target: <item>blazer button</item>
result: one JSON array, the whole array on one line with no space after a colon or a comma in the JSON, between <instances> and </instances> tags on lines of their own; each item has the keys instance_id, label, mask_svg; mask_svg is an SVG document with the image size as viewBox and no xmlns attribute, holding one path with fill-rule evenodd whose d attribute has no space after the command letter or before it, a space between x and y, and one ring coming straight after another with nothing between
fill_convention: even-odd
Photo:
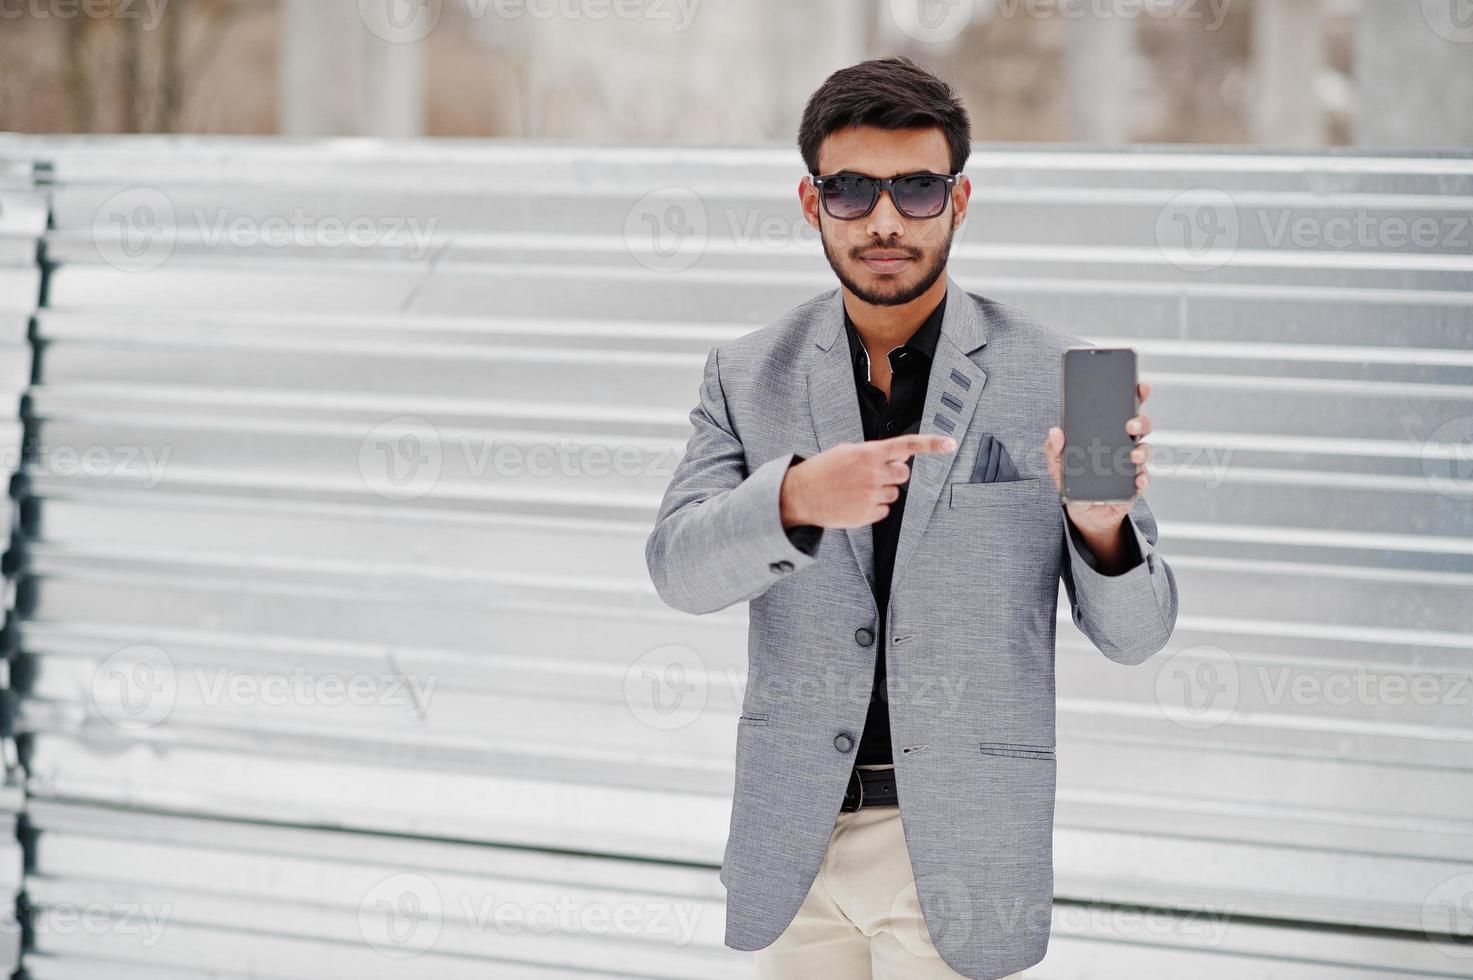
<instances>
[{"instance_id":1,"label":"blazer button","mask_svg":"<svg viewBox=\"0 0 1473 980\"><path fill-rule=\"evenodd\" d=\"M871 645L874 641L875 635L873 631L867 628L862 627L857 629L854 635L856 641L860 646L867 647Z\"/></svg>"},{"instance_id":2,"label":"blazer button","mask_svg":"<svg viewBox=\"0 0 1473 980\"><path fill-rule=\"evenodd\" d=\"M771 563L769 567L774 574L781 574L794 569L793 563L787 560L783 560L777 562Z\"/></svg>"},{"instance_id":3,"label":"blazer button","mask_svg":"<svg viewBox=\"0 0 1473 980\"><path fill-rule=\"evenodd\" d=\"M848 733L841 733L835 737L834 742L835 747L842 753L847 753L853 749L854 745L854 740Z\"/></svg>"}]
</instances>

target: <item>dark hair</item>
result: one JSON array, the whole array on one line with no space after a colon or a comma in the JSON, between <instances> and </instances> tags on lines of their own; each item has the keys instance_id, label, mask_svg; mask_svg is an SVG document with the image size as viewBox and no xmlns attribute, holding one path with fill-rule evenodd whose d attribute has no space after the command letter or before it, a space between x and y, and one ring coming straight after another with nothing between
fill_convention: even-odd
<instances>
[{"instance_id":1,"label":"dark hair","mask_svg":"<svg viewBox=\"0 0 1473 980\"><path fill-rule=\"evenodd\" d=\"M798 144L809 173L818 174L818 150L824 139L837 130L853 125L868 125L890 130L939 126L944 134L950 149L950 173L961 172L970 153L970 122L966 111L955 91L945 82L902 55L862 62L836 71L827 78L807 102L799 128Z\"/></svg>"}]
</instances>

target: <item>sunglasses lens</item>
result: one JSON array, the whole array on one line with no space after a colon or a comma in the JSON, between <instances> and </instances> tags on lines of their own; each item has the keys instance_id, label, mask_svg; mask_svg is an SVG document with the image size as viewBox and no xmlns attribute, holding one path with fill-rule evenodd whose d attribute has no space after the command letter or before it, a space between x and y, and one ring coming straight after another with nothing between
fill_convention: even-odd
<instances>
[{"instance_id":1,"label":"sunglasses lens","mask_svg":"<svg viewBox=\"0 0 1473 980\"><path fill-rule=\"evenodd\" d=\"M901 178L892 184L892 195L897 209L910 218L933 218L944 210L948 192L948 183L940 177L927 175L914 175Z\"/></svg>"},{"instance_id":2,"label":"sunglasses lens","mask_svg":"<svg viewBox=\"0 0 1473 980\"><path fill-rule=\"evenodd\" d=\"M831 216L844 220L851 220L866 214L874 205L877 194L877 186L874 181L861 175L839 174L825 180L823 187L825 207Z\"/></svg>"}]
</instances>

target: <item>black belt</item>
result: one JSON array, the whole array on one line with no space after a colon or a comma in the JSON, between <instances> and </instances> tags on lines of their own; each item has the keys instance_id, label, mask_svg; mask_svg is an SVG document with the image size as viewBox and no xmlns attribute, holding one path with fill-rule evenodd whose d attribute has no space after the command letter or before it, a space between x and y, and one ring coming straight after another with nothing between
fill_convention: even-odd
<instances>
[{"instance_id":1,"label":"black belt","mask_svg":"<svg viewBox=\"0 0 1473 980\"><path fill-rule=\"evenodd\" d=\"M852 812L864 807L898 805L898 789L893 768L865 769L854 767L851 771L849 783L841 807L842 812Z\"/></svg>"}]
</instances>

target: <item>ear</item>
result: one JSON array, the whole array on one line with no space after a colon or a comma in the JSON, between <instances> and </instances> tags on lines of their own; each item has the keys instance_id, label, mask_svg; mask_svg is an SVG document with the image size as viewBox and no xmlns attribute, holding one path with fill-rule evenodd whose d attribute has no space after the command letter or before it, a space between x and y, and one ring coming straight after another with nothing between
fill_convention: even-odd
<instances>
[{"instance_id":1,"label":"ear","mask_svg":"<svg viewBox=\"0 0 1473 980\"><path fill-rule=\"evenodd\" d=\"M807 223L815 230L820 230L820 221L818 211L820 204L817 190L813 185L809 176L805 174L799 181L798 192L801 207Z\"/></svg>"},{"instance_id":2,"label":"ear","mask_svg":"<svg viewBox=\"0 0 1473 980\"><path fill-rule=\"evenodd\" d=\"M964 173L958 177L956 184L952 189L953 207L955 214L953 229L957 228L965 218L969 204L969 200L972 188L968 177Z\"/></svg>"}]
</instances>

